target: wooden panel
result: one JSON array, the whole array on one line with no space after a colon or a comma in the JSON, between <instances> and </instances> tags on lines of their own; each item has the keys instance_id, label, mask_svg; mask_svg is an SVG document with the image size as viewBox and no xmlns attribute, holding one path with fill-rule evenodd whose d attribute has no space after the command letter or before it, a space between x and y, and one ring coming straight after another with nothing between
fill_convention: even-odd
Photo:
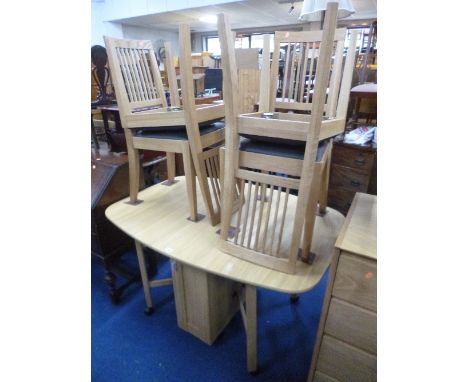
<instances>
[{"instance_id":1,"label":"wooden panel","mask_svg":"<svg viewBox=\"0 0 468 382\"><path fill-rule=\"evenodd\" d=\"M336 146L333 152L333 163L339 165L356 168L366 172L371 171L374 163L375 153L370 151L358 150L352 148L341 146Z\"/></svg>"},{"instance_id":2,"label":"wooden panel","mask_svg":"<svg viewBox=\"0 0 468 382\"><path fill-rule=\"evenodd\" d=\"M207 282L206 273L200 270L184 266L182 264L174 263L173 268L173 277L176 307L178 325L182 329L187 331L206 342L209 337L209 328Z\"/></svg>"},{"instance_id":3,"label":"wooden panel","mask_svg":"<svg viewBox=\"0 0 468 382\"><path fill-rule=\"evenodd\" d=\"M239 297L242 292L242 284L238 283L234 281L211 274L207 274L208 280L209 306L210 324L210 339L214 341L230 321L234 315L239 309Z\"/></svg>"},{"instance_id":4,"label":"wooden panel","mask_svg":"<svg viewBox=\"0 0 468 382\"><path fill-rule=\"evenodd\" d=\"M212 344L224 328L230 321L239 308L239 305L237 297L241 289L241 284L235 282L221 277L210 274L198 269L179 263L174 263L173 270L174 293L175 297L177 317L177 321L180 328L187 331L208 344Z\"/></svg>"},{"instance_id":5,"label":"wooden panel","mask_svg":"<svg viewBox=\"0 0 468 382\"><path fill-rule=\"evenodd\" d=\"M354 304L376 312L377 308L377 266L375 261L361 258L351 254L343 253L340 258L332 295Z\"/></svg>"},{"instance_id":6,"label":"wooden panel","mask_svg":"<svg viewBox=\"0 0 468 382\"><path fill-rule=\"evenodd\" d=\"M337 299L333 297L329 308L328 316L325 328L325 333L329 334L336 338L375 355L377 352L377 318L376 314L367 310Z\"/></svg>"},{"instance_id":7,"label":"wooden panel","mask_svg":"<svg viewBox=\"0 0 468 382\"><path fill-rule=\"evenodd\" d=\"M313 382L339 382L338 380L327 375L318 371L316 371L314 375L314 377Z\"/></svg>"},{"instance_id":8,"label":"wooden panel","mask_svg":"<svg viewBox=\"0 0 468 382\"><path fill-rule=\"evenodd\" d=\"M357 192L366 192L369 184L370 178L370 174L363 172L363 171L351 168L332 164L332 167L330 175L330 185L337 188Z\"/></svg>"},{"instance_id":9,"label":"wooden panel","mask_svg":"<svg viewBox=\"0 0 468 382\"><path fill-rule=\"evenodd\" d=\"M362 193L356 193L348 216L337 240L335 245L343 251L352 253L375 260L377 259L377 200L376 196Z\"/></svg>"},{"instance_id":10,"label":"wooden panel","mask_svg":"<svg viewBox=\"0 0 468 382\"><path fill-rule=\"evenodd\" d=\"M377 361L376 357L343 342L326 335L324 335L316 370L340 381L351 382L372 382L377 380Z\"/></svg>"},{"instance_id":11,"label":"wooden panel","mask_svg":"<svg viewBox=\"0 0 468 382\"><path fill-rule=\"evenodd\" d=\"M259 100L260 90L260 71L257 67L257 69L238 69L239 93L239 104L241 113L249 113L254 111L255 106ZM258 62L257 65L258 68Z\"/></svg>"}]
</instances>

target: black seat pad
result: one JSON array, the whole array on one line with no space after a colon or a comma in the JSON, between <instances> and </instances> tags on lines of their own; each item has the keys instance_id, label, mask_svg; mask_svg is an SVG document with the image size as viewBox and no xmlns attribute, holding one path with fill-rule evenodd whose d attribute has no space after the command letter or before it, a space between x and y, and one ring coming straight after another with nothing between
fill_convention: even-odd
<instances>
[{"instance_id":1,"label":"black seat pad","mask_svg":"<svg viewBox=\"0 0 468 382\"><path fill-rule=\"evenodd\" d=\"M286 140L275 138L275 141L263 141L259 138L253 139L242 137L240 144L240 150L243 151L267 155L269 155L304 160L305 142L299 141L293 141L293 145L290 140ZM325 152L328 142L326 141L320 141L317 150L316 161L321 161Z\"/></svg>"},{"instance_id":2,"label":"black seat pad","mask_svg":"<svg viewBox=\"0 0 468 382\"><path fill-rule=\"evenodd\" d=\"M135 136L137 137L150 138L162 139L181 140L188 140L187 132L185 126L173 126L169 128L167 127L150 127L139 130L136 131ZM224 121L217 120L215 121L209 121L199 125L200 134L202 136L220 129L224 128Z\"/></svg>"}]
</instances>

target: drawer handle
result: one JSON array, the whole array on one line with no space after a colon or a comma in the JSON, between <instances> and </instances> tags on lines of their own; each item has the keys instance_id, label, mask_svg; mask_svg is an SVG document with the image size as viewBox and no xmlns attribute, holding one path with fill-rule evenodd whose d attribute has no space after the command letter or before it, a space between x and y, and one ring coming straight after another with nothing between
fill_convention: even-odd
<instances>
[{"instance_id":1,"label":"drawer handle","mask_svg":"<svg viewBox=\"0 0 468 382\"><path fill-rule=\"evenodd\" d=\"M356 159L355 162L355 164L359 166L363 166L366 162L365 160L361 159Z\"/></svg>"},{"instance_id":2,"label":"drawer handle","mask_svg":"<svg viewBox=\"0 0 468 382\"><path fill-rule=\"evenodd\" d=\"M360 182L353 180L350 181L350 182L352 186L357 187L361 186L360 185Z\"/></svg>"}]
</instances>

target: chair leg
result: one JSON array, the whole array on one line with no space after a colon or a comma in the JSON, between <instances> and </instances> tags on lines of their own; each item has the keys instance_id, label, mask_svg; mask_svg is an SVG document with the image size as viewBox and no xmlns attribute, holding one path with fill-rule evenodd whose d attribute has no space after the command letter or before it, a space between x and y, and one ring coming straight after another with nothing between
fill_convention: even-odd
<instances>
[{"instance_id":1,"label":"chair leg","mask_svg":"<svg viewBox=\"0 0 468 382\"><path fill-rule=\"evenodd\" d=\"M197 205L196 184L195 173L188 142L185 144L183 144L182 151L182 156L183 160L184 170L186 181L187 193L189 201L189 205L190 213L189 220L196 222L200 220L204 217L197 213Z\"/></svg>"},{"instance_id":2,"label":"chair leg","mask_svg":"<svg viewBox=\"0 0 468 382\"><path fill-rule=\"evenodd\" d=\"M167 168L168 179L167 180L166 185L170 185L174 183L174 179L176 175L176 170L175 153L171 152L167 152L166 154Z\"/></svg>"},{"instance_id":3,"label":"chair leg","mask_svg":"<svg viewBox=\"0 0 468 382\"><path fill-rule=\"evenodd\" d=\"M315 182L313 185L312 190L310 194L306 209L306 213L303 236L303 242L302 249L301 260L307 263L309 262L310 253L313 236L313 232L315 224L317 204L320 188L320 182ZM321 170L323 171L321 164L316 164L317 167L315 171L317 171L319 175Z\"/></svg>"},{"instance_id":4,"label":"chair leg","mask_svg":"<svg viewBox=\"0 0 468 382\"><path fill-rule=\"evenodd\" d=\"M138 200L138 196L140 179L139 180L140 174L140 165L139 150L134 148L127 145L128 156L129 166L129 191L130 199L129 204L138 204L142 202L142 200ZM126 141L128 142L129 137Z\"/></svg>"},{"instance_id":5,"label":"chair leg","mask_svg":"<svg viewBox=\"0 0 468 382\"><path fill-rule=\"evenodd\" d=\"M219 214L215 214L212 201L210 190L208 182L208 176L205 168L205 164L203 159L200 154L196 155L193 155L195 168L202 196L207 212L209 218L212 225L214 226L218 224L220 219Z\"/></svg>"},{"instance_id":6,"label":"chair leg","mask_svg":"<svg viewBox=\"0 0 468 382\"><path fill-rule=\"evenodd\" d=\"M326 154L326 158L323 170L320 178L321 180L321 184L319 198L319 212L322 216L326 213L326 209L328 202L328 189L331 164L332 142L328 143L330 145Z\"/></svg>"}]
</instances>

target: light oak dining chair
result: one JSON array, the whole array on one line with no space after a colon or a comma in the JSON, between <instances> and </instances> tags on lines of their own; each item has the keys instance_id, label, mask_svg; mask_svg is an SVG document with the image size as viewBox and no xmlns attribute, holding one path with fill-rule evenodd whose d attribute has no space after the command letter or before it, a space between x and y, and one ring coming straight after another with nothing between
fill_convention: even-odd
<instances>
[{"instance_id":1,"label":"light oak dining chair","mask_svg":"<svg viewBox=\"0 0 468 382\"><path fill-rule=\"evenodd\" d=\"M195 103L192 61L192 54L190 28L188 24L180 24L179 29L179 49L180 81L183 106L185 113L185 123L193 161L200 189L208 216L213 226L219 224L221 212L221 185L220 178L221 172L219 154L220 147L224 142L224 119L225 108L223 102L207 105L196 105Z\"/></svg>"},{"instance_id":2,"label":"light oak dining chair","mask_svg":"<svg viewBox=\"0 0 468 382\"><path fill-rule=\"evenodd\" d=\"M276 111L305 113L309 112L314 92L314 83L318 62L317 58L319 53L320 43L316 38L320 31L310 31L296 32L280 31L275 33L274 42L274 49L271 66L269 60L264 58L270 56L269 38L264 38L263 51L263 60L261 77L259 107L259 112L272 112ZM320 141L344 132L345 128L356 53L357 31L351 31L346 56L344 52L344 48L347 31L343 28L336 30L334 37L335 43L332 58L331 68L326 91L326 101L323 124L324 130L320 137ZM318 196L319 211L322 215L326 212L332 145L331 138L324 153L318 162L321 182L320 189ZM280 68L280 49L286 50L283 68ZM280 118L291 119L280 112ZM292 118L301 120L301 116L296 116ZM343 59L346 63L343 68Z\"/></svg>"},{"instance_id":3,"label":"light oak dining chair","mask_svg":"<svg viewBox=\"0 0 468 382\"><path fill-rule=\"evenodd\" d=\"M130 170L130 203L135 204L141 202L138 198L138 182L140 162L139 150L165 151L167 155L168 179L164 184L170 186L175 180L175 153L182 153L189 207L189 220L198 221L203 217L198 214L196 192L196 170L199 165L192 162L191 141L199 142L203 148L224 140L224 124L215 121L224 118L224 105L195 105L189 95L181 108L175 83L175 69L172 64L167 67L172 106L168 108L158 65L151 41L139 40L117 39L104 36L109 58L109 62L114 82L121 120L125 132ZM181 74L182 93L188 95L190 91L191 80L186 83L185 72ZM213 208L206 208L213 225L220 221ZM202 195L206 205L212 205L211 196L206 189L202 187ZM167 62L173 62L170 44L165 43ZM206 184L208 180L199 178L199 183ZM209 158L210 164L214 159Z\"/></svg>"},{"instance_id":4,"label":"light oak dining chair","mask_svg":"<svg viewBox=\"0 0 468 382\"><path fill-rule=\"evenodd\" d=\"M332 54L336 45L334 38L337 18L337 3L330 3L327 8L324 29L314 33L313 37L320 45L315 73L314 96L308 106L311 114L298 117L285 113L277 118L263 118L259 116L239 115L238 81L232 36L227 16L223 14L218 15L218 32L220 37L224 82L223 86L226 111L226 128L225 151L221 161L224 165L221 225L221 250L232 255L266 267L287 273L294 273L301 247L303 261L308 262L315 219L315 209L318 196L319 170L315 159L328 148L319 146L320 137L328 137L333 127L322 125ZM296 208L288 208L291 190L298 190ZM244 140L240 135L248 135Z\"/></svg>"}]
</instances>

